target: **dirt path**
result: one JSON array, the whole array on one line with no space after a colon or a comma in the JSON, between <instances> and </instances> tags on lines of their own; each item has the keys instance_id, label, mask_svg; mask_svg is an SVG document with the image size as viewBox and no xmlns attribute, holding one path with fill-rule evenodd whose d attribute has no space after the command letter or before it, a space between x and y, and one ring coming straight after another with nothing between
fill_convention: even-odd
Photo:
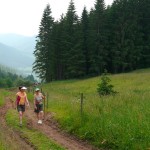
<instances>
[{"instance_id":1,"label":"dirt path","mask_svg":"<svg viewBox=\"0 0 150 150\"><path fill-rule=\"evenodd\" d=\"M51 114L47 114L42 125L38 125L37 122L37 120L35 114L33 112L33 108L32 110L31 108L27 110L25 115L28 119L28 126L37 129L43 133L48 137L53 140L60 145L61 145L65 148L69 150L96 150L96 148L86 143L87 142L79 141L78 139L63 132L58 128L57 124L55 124Z\"/></svg>"},{"instance_id":2,"label":"dirt path","mask_svg":"<svg viewBox=\"0 0 150 150\"><path fill-rule=\"evenodd\" d=\"M76 138L67 134L67 133L62 132L58 127L57 123L53 120L53 116L50 113L46 115L45 119L44 120L42 125L37 124L37 119L32 107L26 109L25 116L26 117L28 121L27 124L29 128L33 128L37 129L44 134L49 138L66 149L69 150L98 150L92 146L91 145ZM22 150L29 150L34 149L31 144L26 142L25 139L21 138L17 133L12 131L13 133L14 140L17 141L18 146L20 145ZM0 119L2 119L3 125L4 126L7 128L4 117L8 109L13 107L10 100L7 99L7 103L4 107L0 109Z\"/></svg>"},{"instance_id":3,"label":"dirt path","mask_svg":"<svg viewBox=\"0 0 150 150\"><path fill-rule=\"evenodd\" d=\"M5 116L8 109L12 108L12 104L11 103L8 99L7 97L6 100L6 105L4 105L4 106L0 108L0 128L1 132L4 142L7 142L4 144L8 144L6 145L7 149L15 150L19 149L24 150L32 150L34 149L30 143L29 143L24 139L16 132L14 131L6 125Z\"/></svg>"}]
</instances>

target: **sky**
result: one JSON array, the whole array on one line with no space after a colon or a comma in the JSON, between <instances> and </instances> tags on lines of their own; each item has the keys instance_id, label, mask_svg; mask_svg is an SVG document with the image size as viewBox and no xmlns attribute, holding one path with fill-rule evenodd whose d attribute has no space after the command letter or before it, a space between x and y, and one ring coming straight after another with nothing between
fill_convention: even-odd
<instances>
[{"instance_id":1,"label":"sky","mask_svg":"<svg viewBox=\"0 0 150 150\"><path fill-rule=\"evenodd\" d=\"M52 15L56 21L57 20L58 20L63 12L63 14L66 14L67 10L70 0L0 0L0 34L5 33L13 33L28 36L34 36L38 34L38 31L41 20L43 13L44 10L47 4L50 4ZM78 14L80 17L84 7L85 5L88 11L93 7L94 7L95 0L74 0L74 2L77 14ZM113 1L114 0L105 0L105 4L107 5L111 5Z\"/></svg>"}]
</instances>

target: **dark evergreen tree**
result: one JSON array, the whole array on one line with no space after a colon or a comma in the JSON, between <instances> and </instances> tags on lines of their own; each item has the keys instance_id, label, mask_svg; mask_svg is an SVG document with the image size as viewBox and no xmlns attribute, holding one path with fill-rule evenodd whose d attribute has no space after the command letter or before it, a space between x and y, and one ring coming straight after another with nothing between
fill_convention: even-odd
<instances>
[{"instance_id":1,"label":"dark evergreen tree","mask_svg":"<svg viewBox=\"0 0 150 150\"><path fill-rule=\"evenodd\" d=\"M95 76L100 75L103 71L105 69L112 73L124 72L140 68L146 67L150 67L150 18L149 20L150 12L150 5L149 0L115 0L111 6L105 7L104 0L96 0L94 8L88 13L85 6L82 13L81 19L79 19L76 13L74 4L73 0L71 0L67 11L66 15L61 17L59 21L54 22L51 16L51 12L49 4L44 11L43 16L39 30L39 34L37 38L36 48L34 52L36 58L33 66L33 70L37 73L39 77L47 82L54 80L59 80L66 79L83 77L88 76Z\"/></svg>"},{"instance_id":2,"label":"dark evergreen tree","mask_svg":"<svg viewBox=\"0 0 150 150\"><path fill-rule=\"evenodd\" d=\"M64 27L65 25L64 31L65 29L65 36L64 34L65 40L64 39L63 42L65 46L64 52L65 64L64 68L65 78L72 78L81 76L85 73L84 72L81 66L83 59L83 55L81 51L81 47L80 42L81 38L80 37L80 29L79 25L78 16L76 14L75 8L73 0L71 0L69 5L67 13L65 17L65 22Z\"/></svg>"},{"instance_id":3,"label":"dark evergreen tree","mask_svg":"<svg viewBox=\"0 0 150 150\"><path fill-rule=\"evenodd\" d=\"M137 6L135 2L136 1L129 0L131 1L123 0L116 0L108 11L109 11L109 18L106 18L111 21L108 27L109 31L109 37L110 41L108 45L110 54L111 61L108 63L111 64L111 72L115 72L114 73L127 71L135 69L139 61L139 59L141 51L140 47L141 41L141 37L140 28L138 24L138 17Z\"/></svg>"},{"instance_id":4,"label":"dark evergreen tree","mask_svg":"<svg viewBox=\"0 0 150 150\"><path fill-rule=\"evenodd\" d=\"M84 71L86 76L88 76L90 72L90 59L89 44L89 18L88 13L86 9L86 7L84 7L81 18L81 49L84 56L83 62L83 66L85 71Z\"/></svg>"},{"instance_id":5,"label":"dark evergreen tree","mask_svg":"<svg viewBox=\"0 0 150 150\"><path fill-rule=\"evenodd\" d=\"M55 51L54 52L54 69L55 67L54 71L55 77L54 79L56 80L60 80L65 78L64 75L65 58L64 56L65 42L64 43L65 37L64 39L65 35L64 37L65 32L64 27L64 18L62 14L60 21L55 22L53 29L53 35L54 43L53 41Z\"/></svg>"},{"instance_id":6,"label":"dark evergreen tree","mask_svg":"<svg viewBox=\"0 0 150 150\"><path fill-rule=\"evenodd\" d=\"M50 5L48 4L45 9L43 15L39 29L39 33L37 37L35 50L34 53L35 57L35 61L33 65L33 71L37 74L39 78L46 81L46 82L50 82L53 78L53 69L54 65L53 56L54 51L53 48L53 40L52 35L53 23L53 19L51 15L51 12Z\"/></svg>"},{"instance_id":7,"label":"dark evergreen tree","mask_svg":"<svg viewBox=\"0 0 150 150\"><path fill-rule=\"evenodd\" d=\"M148 0L140 0L136 3L138 3L138 9L139 19L139 23L141 27L141 29L143 36L143 42L141 58L139 66L142 68L145 67L150 67L150 1Z\"/></svg>"},{"instance_id":8,"label":"dark evergreen tree","mask_svg":"<svg viewBox=\"0 0 150 150\"><path fill-rule=\"evenodd\" d=\"M90 47L92 51L91 54L91 72L95 72L95 75L98 75L102 73L107 64L106 59L108 53L105 48L105 15L105 5L104 0L97 0L95 4L95 6L94 10L91 11L90 16L90 31L91 29L90 37L93 42L91 42L91 46Z\"/></svg>"}]
</instances>

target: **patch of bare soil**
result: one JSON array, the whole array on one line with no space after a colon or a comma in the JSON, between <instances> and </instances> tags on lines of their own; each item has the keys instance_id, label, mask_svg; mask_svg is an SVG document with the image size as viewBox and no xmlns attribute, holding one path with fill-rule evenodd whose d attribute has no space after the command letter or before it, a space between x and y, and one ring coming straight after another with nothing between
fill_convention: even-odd
<instances>
[{"instance_id":1,"label":"patch of bare soil","mask_svg":"<svg viewBox=\"0 0 150 150\"><path fill-rule=\"evenodd\" d=\"M7 97L6 99L6 105L5 105L2 107L0 107L0 128L2 137L4 142L6 142L3 144L7 145L7 147L6 145L7 149L16 150L20 150L18 149L25 150L31 150L36 149L32 147L32 145L25 140L20 136L22 135L13 130L9 127L7 125L5 120L5 116L8 109L12 108L12 104L8 99Z\"/></svg>"},{"instance_id":2,"label":"patch of bare soil","mask_svg":"<svg viewBox=\"0 0 150 150\"><path fill-rule=\"evenodd\" d=\"M78 139L77 138L66 133L61 130L60 129L57 123L53 118L53 117L52 113L50 113L46 114L44 118L43 123L42 125L37 124L37 120L36 115L34 112L32 107L28 108L26 107L25 117L26 117L28 121L27 126L28 124L28 128L34 128L38 130L44 134L50 139L54 141L59 145L60 145L66 149L69 150L99 150L88 143ZM24 146L26 150L35 149L33 146L24 139L19 137L17 133L13 133L16 135L12 136L16 138L16 141L19 141L19 143L23 143L21 145L22 150ZM0 112L4 114L2 115L0 115L3 120L4 125L5 123L4 117L7 110L8 109L13 107L13 102L10 101L3 109L5 110L3 111L1 110Z\"/></svg>"},{"instance_id":3,"label":"patch of bare soil","mask_svg":"<svg viewBox=\"0 0 150 150\"><path fill-rule=\"evenodd\" d=\"M65 148L69 150L97 150L97 148L95 148L86 142L84 142L64 132L59 129L57 124L53 119L53 118L51 114L47 114L47 115L43 121L43 124L41 125L37 124L37 120L36 116L33 111L33 109L28 109L25 114L25 115L28 119L28 127L35 128L37 129L46 135L46 136L55 141L55 143L56 143L63 146Z\"/></svg>"}]
</instances>

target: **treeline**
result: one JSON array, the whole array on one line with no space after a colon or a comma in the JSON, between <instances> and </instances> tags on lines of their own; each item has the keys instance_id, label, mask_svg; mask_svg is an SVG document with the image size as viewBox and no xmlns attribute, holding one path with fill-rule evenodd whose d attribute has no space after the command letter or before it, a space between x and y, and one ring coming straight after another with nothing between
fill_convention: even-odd
<instances>
[{"instance_id":1,"label":"treeline","mask_svg":"<svg viewBox=\"0 0 150 150\"><path fill-rule=\"evenodd\" d=\"M51 14L51 9L49 3L44 10L43 15L39 29L39 33L37 37L36 45L34 53L35 57L35 61L33 65L33 71L43 80L47 82L54 80L58 80L74 78L78 78L90 76L95 76L99 75L103 73L104 69L111 73L117 73L131 71L135 69L150 67L150 0L115 0L111 6L106 7L104 0L96 0L94 7L88 12L85 6L80 18L76 13L75 6L73 0L71 0L66 14L61 16L60 21L55 21Z\"/></svg>"},{"instance_id":2,"label":"treeline","mask_svg":"<svg viewBox=\"0 0 150 150\"><path fill-rule=\"evenodd\" d=\"M28 86L32 85L35 81L34 77L32 76L34 75L29 75L26 77L21 76L23 75L18 75L15 70L5 66L1 65L0 66L0 88L7 88L14 87L22 85Z\"/></svg>"}]
</instances>

